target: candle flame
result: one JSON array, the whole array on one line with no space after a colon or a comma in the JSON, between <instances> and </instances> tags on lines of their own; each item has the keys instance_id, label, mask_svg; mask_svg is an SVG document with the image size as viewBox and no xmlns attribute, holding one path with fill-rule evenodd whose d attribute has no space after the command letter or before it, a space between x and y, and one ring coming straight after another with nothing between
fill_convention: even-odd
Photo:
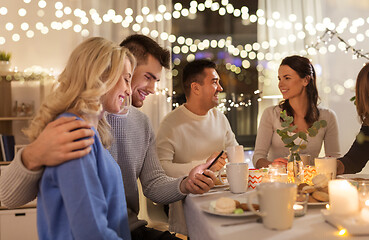
<instances>
[{"instance_id":1,"label":"candle flame","mask_svg":"<svg viewBox=\"0 0 369 240\"><path fill-rule=\"evenodd\" d=\"M330 205L328 204L326 204L326 209L329 210L330 209Z\"/></svg>"},{"instance_id":2,"label":"candle flame","mask_svg":"<svg viewBox=\"0 0 369 240\"><path fill-rule=\"evenodd\" d=\"M345 229L341 229L338 234L338 235L343 236L347 234L347 230Z\"/></svg>"}]
</instances>

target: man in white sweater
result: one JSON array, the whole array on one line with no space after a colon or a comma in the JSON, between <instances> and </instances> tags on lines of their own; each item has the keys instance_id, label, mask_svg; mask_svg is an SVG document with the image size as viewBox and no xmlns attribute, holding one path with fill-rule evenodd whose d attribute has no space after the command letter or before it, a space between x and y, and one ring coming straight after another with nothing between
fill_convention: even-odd
<instances>
[{"instance_id":1,"label":"man in white sweater","mask_svg":"<svg viewBox=\"0 0 369 240\"><path fill-rule=\"evenodd\" d=\"M218 104L218 95L223 89L219 83L220 78L216 70L216 64L211 61L203 59L193 61L184 67L182 83L186 98L186 103L177 108L166 116L161 123L157 135L157 148L158 156L163 168L167 174L172 177L179 177L186 176L194 166L206 162L207 158L216 152L227 149L225 147L238 145L226 116L215 108ZM182 211L181 202L170 204L169 215L170 230L181 233L186 234L185 224Z\"/></svg>"},{"instance_id":2,"label":"man in white sweater","mask_svg":"<svg viewBox=\"0 0 369 240\"><path fill-rule=\"evenodd\" d=\"M215 175L207 169L204 173L209 177L200 174L211 163L211 157L207 163L193 169L188 177L176 178L168 177L161 167L156 154L155 137L147 116L135 108L141 107L147 95L154 93L155 83L159 79L163 66L168 68L170 59L169 52L160 47L154 40L142 35L131 35L120 44L130 49L137 59L138 63L132 78L132 106L127 116L108 115L107 119L112 127L112 133L115 139L110 151L112 155L118 163L121 169L125 188L131 234L133 239L179 239L167 232L162 232L146 227L147 221L138 219L139 205L137 178L141 181L144 195L155 202L166 204L183 199L189 193L204 193L214 186ZM75 121L70 118L63 118L50 123L36 140L16 155L14 160L0 178L0 200L4 205L12 208L20 206L34 199L38 191L38 181L42 175L44 165L53 166L89 153L92 140L88 139L80 141L74 141L85 137L89 137L94 133L84 121ZM72 131L76 128L80 130ZM53 138L49 136L58 136Z\"/></svg>"}]
</instances>

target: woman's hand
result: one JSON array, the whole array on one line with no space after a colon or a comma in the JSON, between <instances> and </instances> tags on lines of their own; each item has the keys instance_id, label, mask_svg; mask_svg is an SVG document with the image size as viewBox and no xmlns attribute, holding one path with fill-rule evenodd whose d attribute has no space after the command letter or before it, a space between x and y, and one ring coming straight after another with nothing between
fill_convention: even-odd
<instances>
[{"instance_id":1,"label":"woman's hand","mask_svg":"<svg viewBox=\"0 0 369 240\"><path fill-rule=\"evenodd\" d=\"M285 158L277 158L276 160L275 158L272 164L274 166L279 166L277 165L283 166L287 166L288 160Z\"/></svg>"}]
</instances>

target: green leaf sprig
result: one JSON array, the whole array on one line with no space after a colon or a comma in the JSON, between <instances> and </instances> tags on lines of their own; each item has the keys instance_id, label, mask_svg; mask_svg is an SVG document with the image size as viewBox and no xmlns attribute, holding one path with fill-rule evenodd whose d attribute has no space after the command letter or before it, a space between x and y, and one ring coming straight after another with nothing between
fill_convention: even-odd
<instances>
[{"instance_id":1,"label":"green leaf sprig","mask_svg":"<svg viewBox=\"0 0 369 240\"><path fill-rule=\"evenodd\" d=\"M369 136L367 136L362 132L360 131L358 135L356 137L356 141L360 144L364 144L365 141L369 141Z\"/></svg>"},{"instance_id":2,"label":"green leaf sprig","mask_svg":"<svg viewBox=\"0 0 369 240\"><path fill-rule=\"evenodd\" d=\"M0 61L9 61L11 58L11 53L7 53L4 51L0 51Z\"/></svg>"},{"instance_id":3,"label":"green leaf sprig","mask_svg":"<svg viewBox=\"0 0 369 240\"><path fill-rule=\"evenodd\" d=\"M293 153L299 152L301 150L306 149L307 145L306 145L307 141L308 143L307 136L313 137L316 136L320 128L323 128L327 126L327 122L324 120L317 121L313 123L313 124L307 131L307 132L300 131L296 133L294 132L297 128L297 126L292 124L294 120L293 116L288 116L286 112L286 110L282 111L281 110L280 117L281 117L283 121L282 121L281 125L284 129L277 129L277 133L281 138L286 147L289 148L290 152ZM299 138L300 139L301 139L300 143L296 144L294 141ZM304 140L306 143L303 143Z\"/></svg>"}]
</instances>

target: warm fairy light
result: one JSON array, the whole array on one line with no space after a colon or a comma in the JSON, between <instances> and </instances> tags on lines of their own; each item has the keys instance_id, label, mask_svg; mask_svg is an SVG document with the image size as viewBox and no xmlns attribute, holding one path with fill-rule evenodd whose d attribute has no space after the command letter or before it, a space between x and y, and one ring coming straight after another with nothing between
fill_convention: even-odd
<instances>
[{"instance_id":1,"label":"warm fairy light","mask_svg":"<svg viewBox=\"0 0 369 240\"><path fill-rule=\"evenodd\" d=\"M128 17L129 16L133 15L133 11L132 8L127 8L125 9L125 13Z\"/></svg>"},{"instance_id":2,"label":"warm fairy light","mask_svg":"<svg viewBox=\"0 0 369 240\"><path fill-rule=\"evenodd\" d=\"M81 25L77 24L75 26L74 24L73 30L78 33L79 33L82 29Z\"/></svg>"},{"instance_id":3,"label":"warm fairy light","mask_svg":"<svg viewBox=\"0 0 369 240\"><path fill-rule=\"evenodd\" d=\"M89 31L87 29L83 29L81 32L81 35L84 37L88 37L89 35Z\"/></svg>"},{"instance_id":4,"label":"warm fairy light","mask_svg":"<svg viewBox=\"0 0 369 240\"><path fill-rule=\"evenodd\" d=\"M29 38L33 38L34 36L34 32L32 30L28 30L26 33L26 36Z\"/></svg>"},{"instance_id":5,"label":"warm fairy light","mask_svg":"<svg viewBox=\"0 0 369 240\"><path fill-rule=\"evenodd\" d=\"M55 3L55 9L61 10L63 7L63 3L59 1Z\"/></svg>"},{"instance_id":6,"label":"warm fairy light","mask_svg":"<svg viewBox=\"0 0 369 240\"><path fill-rule=\"evenodd\" d=\"M142 14L146 15L150 13L150 9L146 6L141 9Z\"/></svg>"},{"instance_id":7,"label":"warm fairy light","mask_svg":"<svg viewBox=\"0 0 369 240\"><path fill-rule=\"evenodd\" d=\"M47 4L46 1L42 0L41 0L38 2L38 6L41 8L45 8Z\"/></svg>"},{"instance_id":8,"label":"warm fairy light","mask_svg":"<svg viewBox=\"0 0 369 240\"><path fill-rule=\"evenodd\" d=\"M153 30L154 31L151 31L150 35L152 36L150 37L157 38L159 36L159 32L155 30Z\"/></svg>"},{"instance_id":9,"label":"warm fairy light","mask_svg":"<svg viewBox=\"0 0 369 240\"><path fill-rule=\"evenodd\" d=\"M64 14L62 10L58 10L55 12L55 16L58 18L62 18Z\"/></svg>"},{"instance_id":10,"label":"warm fairy light","mask_svg":"<svg viewBox=\"0 0 369 240\"><path fill-rule=\"evenodd\" d=\"M14 25L12 23L8 22L8 24L7 22L5 26L6 30L11 31L14 29Z\"/></svg>"},{"instance_id":11,"label":"warm fairy light","mask_svg":"<svg viewBox=\"0 0 369 240\"><path fill-rule=\"evenodd\" d=\"M1 7L0 10L0 15L6 15L8 11L6 7Z\"/></svg>"},{"instance_id":12,"label":"warm fairy light","mask_svg":"<svg viewBox=\"0 0 369 240\"><path fill-rule=\"evenodd\" d=\"M19 41L20 39L20 35L18 34L13 34L12 36L12 40L15 42Z\"/></svg>"},{"instance_id":13,"label":"warm fairy light","mask_svg":"<svg viewBox=\"0 0 369 240\"><path fill-rule=\"evenodd\" d=\"M64 9L64 13L67 15L71 14L72 11L70 7L65 7Z\"/></svg>"},{"instance_id":14,"label":"warm fairy light","mask_svg":"<svg viewBox=\"0 0 369 240\"><path fill-rule=\"evenodd\" d=\"M164 13L166 10L166 6L164 5L160 5L158 6L158 10L160 13Z\"/></svg>"},{"instance_id":15,"label":"warm fairy light","mask_svg":"<svg viewBox=\"0 0 369 240\"><path fill-rule=\"evenodd\" d=\"M21 7L18 11L19 16L23 17L23 15L24 17L27 13L26 9L22 8Z\"/></svg>"}]
</instances>

